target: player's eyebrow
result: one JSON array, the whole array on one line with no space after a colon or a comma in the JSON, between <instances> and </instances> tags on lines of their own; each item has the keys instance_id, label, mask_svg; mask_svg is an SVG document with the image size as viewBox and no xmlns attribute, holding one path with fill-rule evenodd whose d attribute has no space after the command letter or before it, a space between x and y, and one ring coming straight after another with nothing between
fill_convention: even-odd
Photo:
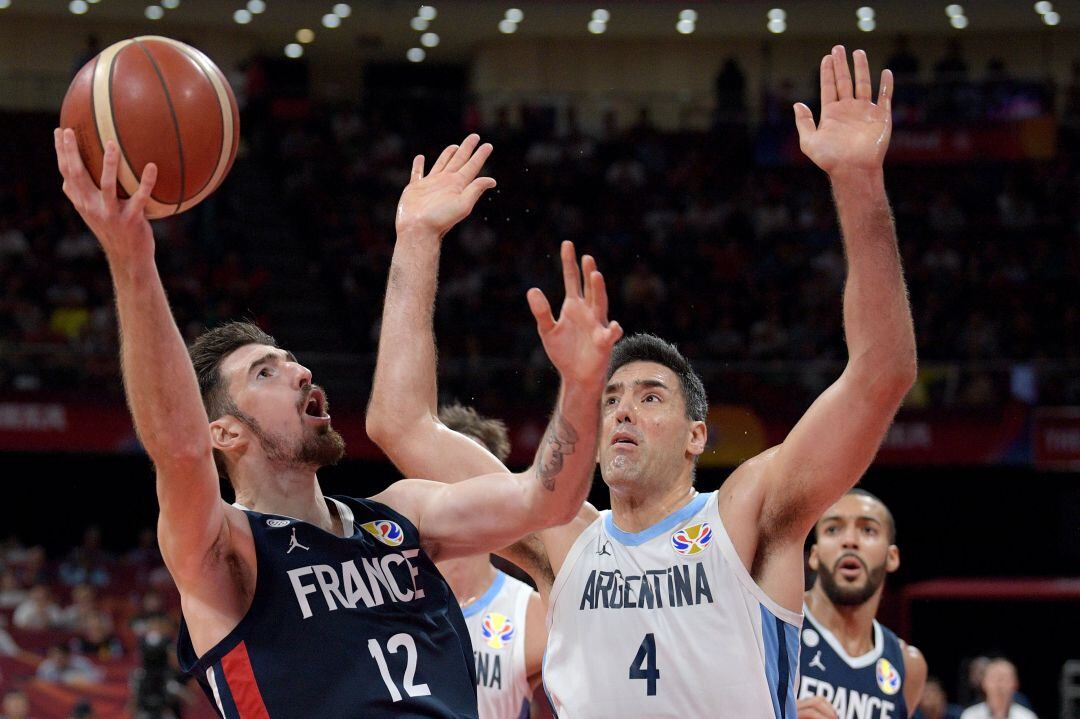
<instances>
[{"instance_id":1,"label":"player's eyebrow","mask_svg":"<svg viewBox=\"0 0 1080 719\"><path fill-rule=\"evenodd\" d=\"M261 357L252 362L249 366L247 373L249 375L259 366L263 364L280 362L284 356L284 361L296 362L296 358L291 352L285 351L282 355L280 350L271 350Z\"/></svg>"},{"instance_id":2,"label":"player's eyebrow","mask_svg":"<svg viewBox=\"0 0 1080 719\"><path fill-rule=\"evenodd\" d=\"M641 387L669 389L665 383L660 380L651 379L639 379L634 381L635 387ZM604 388L604 394L616 393L622 391L625 385L621 382L611 382Z\"/></svg>"}]
</instances>

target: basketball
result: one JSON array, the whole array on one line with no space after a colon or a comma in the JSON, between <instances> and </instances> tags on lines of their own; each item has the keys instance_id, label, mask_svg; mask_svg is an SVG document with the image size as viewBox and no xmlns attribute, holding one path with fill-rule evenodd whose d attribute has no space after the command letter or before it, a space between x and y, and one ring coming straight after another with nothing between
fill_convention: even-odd
<instances>
[{"instance_id":1,"label":"basketball","mask_svg":"<svg viewBox=\"0 0 1080 719\"><path fill-rule=\"evenodd\" d=\"M152 161L158 168L158 179L146 208L147 217L155 219L177 214L197 205L218 187L233 164L239 139L239 120L236 99L224 75L204 53L188 45L166 37L142 36L120 41L105 49L80 69L69 86L61 107L60 126L74 129L83 162L96 183L100 182L105 144L109 139L115 141L120 153L117 179L119 196L130 196L137 190L144 167Z\"/></svg>"}]
</instances>

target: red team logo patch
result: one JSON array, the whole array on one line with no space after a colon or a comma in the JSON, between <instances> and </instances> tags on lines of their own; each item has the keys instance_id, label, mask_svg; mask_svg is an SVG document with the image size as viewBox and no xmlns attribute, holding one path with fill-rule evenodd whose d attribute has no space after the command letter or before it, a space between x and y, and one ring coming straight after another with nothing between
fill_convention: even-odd
<instances>
[{"instance_id":1,"label":"red team logo patch","mask_svg":"<svg viewBox=\"0 0 1080 719\"><path fill-rule=\"evenodd\" d=\"M671 543L676 552L681 555L692 556L704 551L713 539L713 533L708 522L702 523L682 528L675 532L671 537Z\"/></svg>"},{"instance_id":2,"label":"red team logo patch","mask_svg":"<svg viewBox=\"0 0 1080 719\"><path fill-rule=\"evenodd\" d=\"M515 632L514 624L503 614L495 612L485 613L481 627L481 631L487 645L494 649L501 649L513 639Z\"/></svg>"},{"instance_id":3,"label":"red team logo patch","mask_svg":"<svg viewBox=\"0 0 1080 719\"><path fill-rule=\"evenodd\" d=\"M398 546L404 541L404 535L399 525L392 521L388 520L378 520L360 525L365 530L381 542L389 546Z\"/></svg>"}]
</instances>

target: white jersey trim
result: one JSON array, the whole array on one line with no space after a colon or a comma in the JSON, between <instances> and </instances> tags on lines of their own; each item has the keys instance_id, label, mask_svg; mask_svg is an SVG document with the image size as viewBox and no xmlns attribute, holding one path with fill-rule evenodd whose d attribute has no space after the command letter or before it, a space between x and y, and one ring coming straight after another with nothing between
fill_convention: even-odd
<instances>
[{"instance_id":1,"label":"white jersey trim","mask_svg":"<svg viewBox=\"0 0 1080 719\"><path fill-rule=\"evenodd\" d=\"M844 649L839 639L822 624L810 611L808 607L804 602L803 611L806 616L814 625L819 633L839 657L850 667L856 669L864 668L873 664L884 653L884 637L880 624L873 619L874 646L870 651L857 657L850 656Z\"/></svg>"},{"instance_id":2,"label":"white jersey trim","mask_svg":"<svg viewBox=\"0 0 1080 719\"><path fill-rule=\"evenodd\" d=\"M350 538L353 534L355 530L354 525L354 514L349 506L332 497L324 497L325 501L333 503L342 524L343 534L340 538ZM311 523L295 517L274 512L260 512L263 514L271 514L307 524ZM255 511L250 508L245 506L238 502L234 502L232 506L243 511Z\"/></svg>"}]
</instances>

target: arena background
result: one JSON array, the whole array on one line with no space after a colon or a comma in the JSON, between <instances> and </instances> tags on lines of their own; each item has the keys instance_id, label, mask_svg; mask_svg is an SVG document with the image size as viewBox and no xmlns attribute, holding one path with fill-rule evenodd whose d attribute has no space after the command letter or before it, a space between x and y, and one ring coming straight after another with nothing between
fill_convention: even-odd
<instances>
[{"instance_id":1,"label":"arena background","mask_svg":"<svg viewBox=\"0 0 1080 719\"><path fill-rule=\"evenodd\" d=\"M898 520L902 567L889 581L881 618L922 649L954 703L968 698L966 664L975 656L1001 653L1018 663L1022 690L1041 717L1080 717L1080 308L1076 299L1080 262L1080 3L1010 1L869 3L873 21L858 2L446 2L420 31L429 9L396 0L349 3L270 0L241 25L243 3L190 0L154 12L136 0L0 0L0 484L3 488L0 618L19 650L0 654L0 693L25 688L38 718L65 717L86 697L100 717L129 716L136 706L130 676L146 668L144 596L159 590L173 619L177 605L144 534L156 518L152 471L131 430L120 388L107 269L61 194L49 137L67 82L93 51L128 36L161 33L198 45L226 72L242 105L243 149L229 178L209 201L181 218L157 223L159 262L181 328L188 337L224 318L254 317L310 367L333 401L335 422L349 440L349 460L321 474L330 493L372 495L397 477L362 432L396 200L414 152L430 156L474 129L496 146L489 168L500 185L446 241L437 317L442 393L511 423L515 466L528 463L555 388L523 299L528 285L556 288L555 246L566 237L597 257L611 287L613 315L630 331L652 330L677 341L702 370L710 396L710 447L698 475L699 489L715 489L736 463L776 441L841 367L841 254L826 178L799 156L790 107L796 99L815 106L817 60L836 42L867 49L874 72L898 57L895 127L886 173L910 286L921 358L920 378L863 485L886 500ZM49 647L79 640L79 625L32 630L10 626L18 593L43 581L66 608L75 584L97 582L93 610L109 613L120 648L99 643L103 682L78 688L34 677ZM204 699L193 691L185 716L208 717ZM606 491L598 479L590 500L605 508ZM512 6L525 16L505 32ZM313 30L314 42L298 43L301 28ZM425 48L423 33L436 32L439 44ZM337 9L338 28L322 24Z\"/></svg>"}]
</instances>

